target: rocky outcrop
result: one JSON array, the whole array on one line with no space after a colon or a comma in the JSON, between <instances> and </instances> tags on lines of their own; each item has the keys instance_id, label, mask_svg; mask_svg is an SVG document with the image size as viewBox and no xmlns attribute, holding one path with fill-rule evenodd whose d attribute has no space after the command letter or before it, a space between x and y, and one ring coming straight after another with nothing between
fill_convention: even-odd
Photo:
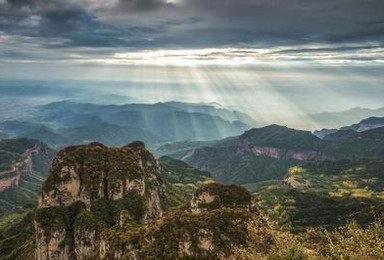
<instances>
[{"instance_id":1,"label":"rocky outcrop","mask_svg":"<svg viewBox=\"0 0 384 260\"><path fill-rule=\"evenodd\" d=\"M282 182L284 186L291 188L303 191L311 187L311 183L307 180L300 180L304 178L300 178L304 173L305 175L305 170L299 166L295 166L288 169L287 173Z\"/></svg>"},{"instance_id":2,"label":"rocky outcrop","mask_svg":"<svg viewBox=\"0 0 384 260\"><path fill-rule=\"evenodd\" d=\"M119 225L124 226L124 221L138 223L157 219L163 215L163 186L160 176L160 168L157 162L141 142L135 142L120 148L110 148L98 143L94 143L87 145L69 147L59 152L53 163L47 179L43 185L39 201L37 216L35 220L36 234L36 259L92 259L101 252L106 250L104 246L105 242L100 237L101 227Z\"/></svg>"},{"instance_id":3,"label":"rocky outcrop","mask_svg":"<svg viewBox=\"0 0 384 260\"><path fill-rule=\"evenodd\" d=\"M305 161L303 162L310 161L321 161L326 159L326 156L322 153L318 151L310 150L304 151L306 150L296 150L262 146L255 145L246 140L240 139L237 142L237 155L241 156L247 154L252 154L256 156L264 156L279 159L290 160Z\"/></svg>"},{"instance_id":4,"label":"rocky outcrop","mask_svg":"<svg viewBox=\"0 0 384 260\"><path fill-rule=\"evenodd\" d=\"M36 259L46 260L87 259L181 259L185 258L210 259L217 256L217 252L229 252L231 247L245 245L247 240L247 223L258 213L252 205L250 193L244 188L234 185L222 185L214 183L205 184L196 190L191 200L188 204L170 209L164 213L164 187L160 174L163 170L141 142L135 142L120 148L109 148L99 143L70 147L59 152L53 163L48 177L43 186L34 223L36 232ZM171 173L163 173L166 177Z\"/></svg>"},{"instance_id":5,"label":"rocky outcrop","mask_svg":"<svg viewBox=\"0 0 384 260\"><path fill-rule=\"evenodd\" d=\"M245 189L236 185L225 185L210 183L198 189L189 204L182 208L175 209L168 212L160 219L150 223L145 228L141 227L118 228L106 230L102 233L102 241L100 249L100 255L102 259L217 259L217 252L227 252L233 245L246 245L247 224L253 217L258 215L258 211L252 205L250 193Z\"/></svg>"},{"instance_id":6,"label":"rocky outcrop","mask_svg":"<svg viewBox=\"0 0 384 260\"><path fill-rule=\"evenodd\" d=\"M197 190L194 195L190 203L190 210L194 213L198 213L209 210L217 209L225 207L230 208L249 208L251 204L251 196L248 190L240 186L236 185L225 185L214 183L209 183Z\"/></svg>"},{"instance_id":7,"label":"rocky outcrop","mask_svg":"<svg viewBox=\"0 0 384 260\"><path fill-rule=\"evenodd\" d=\"M189 204L163 212L163 184L159 175L160 171L158 163L139 141L121 148L109 148L97 143L67 148L59 152L53 163L49 176L43 186L34 223L36 232L36 259L181 259L185 258L202 259L210 259L216 256L218 252L229 252L231 247L245 245L247 240L247 224L257 212L252 205L250 192L239 186L210 183L198 188Z\"/></svg>"}]
</instances>

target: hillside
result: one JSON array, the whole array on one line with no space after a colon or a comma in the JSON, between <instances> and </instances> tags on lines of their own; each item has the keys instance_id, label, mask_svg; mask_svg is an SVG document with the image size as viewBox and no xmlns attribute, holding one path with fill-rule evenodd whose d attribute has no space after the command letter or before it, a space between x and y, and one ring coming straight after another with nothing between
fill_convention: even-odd
<instances>
[{"instance_id":1,"label":"hillside","mask_svg":"<svg viewBox=\"0 0 384 260\"><path fill-rule=\"evenodd\" d=\"M352 160L360 158L371 158L384 156L384 128L378 128L358 133L351 130L340 130L323 139L318 138L310 132L292 129L282 126L273 125L265 127L252 129L239 136L212 142L199 144L191 143L189 150L186 142L177 151L177 146L167 145L170 149L169 156L180 159L197 168L211 172L215 180L221 182L244 184L276 179L282 179L289 167L297 164L302 165L312 162L328 160ZM163 154L165 149L163 145Z\"/></svg>"},{"instance_id":2,"label":"hillside","mask_svg":"<svg viewBox=\"0 0 384 260\"><path fill-rule=\"evenodd\" d=\"M323 141L306 131L300 131L281 126L272 125L265 127L256 129L252 129L237 137L230 138L217 141L210 145L191 149L176 153L169 154L174 157L183 160L187 163L200 169L210 171L215 179L220 182L238 183L240 184L261 181L278 178L282 178L289 167L298 162L304 162L312 160L321 160L325 157L321 152Z\"/></svg>"},{"instance_id":3,"label":"hillside","mask_svg":"<svg viewBox=\"0 0 384 260\"><path fill-rule=\"evenodd\" d=\"M181 153L188 151L192 149L199 148L206 146L212 145L216 143L216 141L197 141L183 140L185 141L169 142L163 143L154 147L153 149L153 153L156 157L160 157L165 155Z\"/></svg>"},{"instance_id":4,"label":"hillside","mask_svg":"<svg viewBox=\"0 0 384 260\"><path fill-rule=\"evenodd\" d=\"M289 128L284 126L274 125L270 125L265 127L259 128L254 128L247 131L238 138L241 140L243 140L253 145L263 147L267 146L272 147L286 149L305 150L318 149L322 146L322 141L320 140L309 131L297 130Z\"/></svg>"},{"instance_id":5,"label":"hillside","mask_svg":"<svg viewBox=\"0 0 384 260\"><path fill-rule=\"evenodd\" d=\"M302 166L291 167L283 181L278 181L274 183L257 184L253 186L248 184L249 189L256 193L262 211L286 228L301 229L312 227L333 228L341 226L353 219L359 223L365 225L374 221L375 216L380 216L384 211L384 157L375 159L366 159L353 162L345 161L331 162L329 161Z\"/></svg>"},{"instance_id":6,"label":"hillside","mask_svg":"<svg viewBox=\"0 0 384 260\"><path fill-rule=\"evenodd\" d=\"M189 201L192 197L195 191L202 186L207 183L213 182L210 172L202 171L193 167L180 160L176 160L170 157L164 156L158 159L161 169L161 176L164 181L165 187L165 203L168 208L170 208L183 205Z\"/></svg>"},{"instance_id":7,"label":"hillside","mask_svg":"<svg viewBox=\"0 0 384 260\"><path fill-rule=\"evenodd\" d=\"M343 158L339 155L343 155L345 159L346 158L352 159L361 158L379 157L384 155L384 127L379 127L381 128L376 128L362 132L356 132L352 130L340 130L336 132L325 137L324 140L326 140L327 145L324 151L332 155L337 158Z\"/></svg>"}]
</instances>

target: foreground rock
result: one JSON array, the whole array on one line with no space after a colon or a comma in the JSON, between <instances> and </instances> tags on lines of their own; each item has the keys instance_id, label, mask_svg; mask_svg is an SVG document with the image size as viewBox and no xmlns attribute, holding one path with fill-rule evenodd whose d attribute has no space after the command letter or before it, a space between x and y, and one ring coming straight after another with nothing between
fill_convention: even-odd
<instances>
[{"instance_id":1,"label":"foreground rock","mask_svg":"<svg viewBox=\"0 0 384 260\"><path fill-rule=\"evenodd\" d=\"M190 202L183 206L164 212L165 198L164 185L160 177L161 170L157 162L140 141L121 148L109 148L97 143L88 145L69 147L57 154L48 177L43 186L35 219L36 259L140 259L161 258L165 259L190 258L207 258L218 257L218 253L229 251L232 246L247 244L247 223L255 213L251 206L251 197L248 191L241 187L233 185L227 186L213 183L207 184L197 190Z\"/></svg>"},{"instance_id":2,"label":"foreground rock","mask_svg":"<svg viewBox=\"0 0 384 260\"><path fill-rule=\"evenodd\" d=\"M114 228L103 231L102 236L106 238L103 246L106 251L102 251L100 255L102 259L117 259L121 258L134 259L218 259L226 257L226 253L230 253L233 247L246 245L248 237L248 224L258 213L252 206L250 193L240 186L232 185L227 186L214 183L210 183L197 190L190 203L180 208L174 209L168 212L161 218L144 226L119 228Z\"/></svg>"},{"instance_id":3,"label":"foreground rock","mask_svg":"<svg viewBox=\"0 0 384 260\"><path fill-rule=\"evenodd\" d=\"M105 252L109 250L105 246L106 242L100 237L100 232L103 227L119 224L123 226L129 222L142 222L161 217L163 213L162 201L163 191L163 186L159 176L160 170L156 161L141 142L136 142L121 148L108 148L96 142L88 145L69 147L60 152L55 159L48 177L43 186L35 221L36 233L36 259L86 259L99 257L99 251Z\"/></svg>"}]
</instances>

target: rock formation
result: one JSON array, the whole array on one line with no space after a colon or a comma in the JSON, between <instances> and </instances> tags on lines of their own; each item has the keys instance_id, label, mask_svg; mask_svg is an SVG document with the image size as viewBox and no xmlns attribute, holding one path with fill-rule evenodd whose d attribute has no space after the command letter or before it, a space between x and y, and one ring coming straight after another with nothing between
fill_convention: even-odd
<instances>
[{"instance_id":1,"label":"rock formation","mask_svg":"<svg viewBox=\"0 0 384 260\"><path fill-rule=\"evenodd\" d=\"M164 212L165 188L160 176L161 168L159 164L140 142L135 142L121 148L110 148L98 143L69 147L59 152L54 161L48 177L43 186L35 219L35 259L47 260L62 259L139 259L211 258L235 245L242 245L246 243L247 223L256 212L251 206L251 196L247 190L239 186L233 185L228 186L211 183L197 189L190 203Z\"/></svg>"},{"instance_id":2,"label":"rock formation","mask_svg":"<svg viewBox=\"0 0 384 260\"><path fill-rule=\"evenodd\" d=\"M69 147L59 152L53 163L48 177L43 185L35 221L36 233L36 259L91 259L106 251L105 242L101 240L100 235L101 227L112 226L119 223L123 226L125 221L142 222L151 220L161 217L163 213L162 201L163 191L162 181L159 176L160 170L157 162L145 148L143 143L135 142L121 148L110 148L98 143L94 143L87 145Z\"/></svg>"}]
</instances>

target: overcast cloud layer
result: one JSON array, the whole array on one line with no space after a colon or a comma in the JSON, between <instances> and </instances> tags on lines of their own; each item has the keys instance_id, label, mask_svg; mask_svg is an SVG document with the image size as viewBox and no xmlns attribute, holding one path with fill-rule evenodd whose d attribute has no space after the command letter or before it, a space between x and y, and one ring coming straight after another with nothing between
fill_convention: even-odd
<instances>
[{"instance_id":1,"label":"overcast cloud layer","mask_svg":"<svg viewBox=\"0 0 384 260\"><path fill-rule=\"evenodd\" d=\"M286 61L305 61L325 63L367 63L378 64L384 61L383 49L384 43L384 1L379 0L215 0L24 0L0 0L0 62L62 62L67 63L80 62L128 64L135 63L163 64L167 61L182 64L189 63L250 63L281 60ZM162 50L155 53L147 53L152 50ZM190 50L185 52L179 50Z\"/></svg>"}]
</instances>

